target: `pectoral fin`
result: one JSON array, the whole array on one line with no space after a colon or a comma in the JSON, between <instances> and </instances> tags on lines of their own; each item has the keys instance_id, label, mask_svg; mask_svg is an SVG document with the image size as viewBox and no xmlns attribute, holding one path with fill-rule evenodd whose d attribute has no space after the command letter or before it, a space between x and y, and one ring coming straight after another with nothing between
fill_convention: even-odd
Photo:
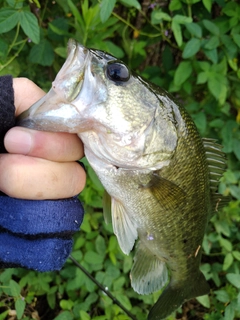
<instances>
[{"instance_id":1,"label":"pectoral fin","mask_svg":"<svg viewBox=\"0 0 240 320\"><path fill-rule=\"evenodd\" d=\"M112 212L112 216L113 230L116 236L117 236L118 242L122 251L126 254L127 254L131 251L138 236L137 227L136 223L130 218L124 207L121 202L116 200L117 199L112 198L112 202L111 206Z\"/></svg>"},{"instance_id":2,"label":"pectoral fin","mask_svg":"<svg viewBox=\"0 0 240 320\"><path fill-rule=\"evenodd\" d=\"M149 188L154 197L158 200L162 207L173 210L179 206L179 203L185 203L186 193L178 186L174 183L162 177L157 173L159 172L154 172L152 176L151 180L145 188Z\"/></svg>"},{"instance_id":3,"label":"pectoral fin","mask_svg":"<svg viewBox=\"0 0 240 320\"><path fill-rule=\"evenodd\" d=\"M166 265L166 263L160 260L154 255L139 241L134 259L134 263L130 274L131 282L133 289L140 294L149 294L156 291L160 290L166 283L168 279L168 271Z\"/></svg>"},{"instance_id":4,"label":"pectoral fin","mask_svg":"<svg viewBox=\"0 0 240 320\"><path fill-rule=\"evenodd\" d=\"M107 224L110 223L112 223L111 208L111 197L105 189L103 196L103 213L104 219Z\"/></svg>"}]
</instances>

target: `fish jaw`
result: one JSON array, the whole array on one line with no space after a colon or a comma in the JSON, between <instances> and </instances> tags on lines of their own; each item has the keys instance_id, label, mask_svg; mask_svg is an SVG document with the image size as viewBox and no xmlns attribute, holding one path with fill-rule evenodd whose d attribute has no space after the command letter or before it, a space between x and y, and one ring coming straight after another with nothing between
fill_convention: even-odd
<instances>
[{"instance_id":1,"label":"fish jaw","mask_svg":"<svg viewBox=\"0 0 240 320\"><path fill-rule=\"evenodd\" d=\"M70 103L64 103L63 101L59 101L59 98L52 88L46 95L31 106L31 108L22 113L17 119L17 125L37 130L45 131L60 132L66 132L75 133L79 132L79 126L81 126L81 119L78 111L75 106Z\"/></svg>"},{"instance_id":2,"label":"fish jaw","mask_svg":"<svg viewBox=\"0 0 240 320\"><path fill-rule=\"evenodd\" d=\"M86 119L82 116L84 112L84 108L88 102L89 98L86 98L86 94L87 88L82 89L87 86L91 87L92 84L88 83L92 80L84 81L86 70L89 68L91 57L90 51L73 40L69 40L68 45L68 56L64 64L52 84L52 87L48 93L34 104L17 118L17 125L43 131L45 131L79 133L81 130L85 131L86 123ZM80 95L82 98L83 93L86 102L85 105L80 103L76 104L76 98L78 101ZM89 128L89 121L87 124ZM83 91L82 96L80 93Z\"/></svg>"}]
</instances>

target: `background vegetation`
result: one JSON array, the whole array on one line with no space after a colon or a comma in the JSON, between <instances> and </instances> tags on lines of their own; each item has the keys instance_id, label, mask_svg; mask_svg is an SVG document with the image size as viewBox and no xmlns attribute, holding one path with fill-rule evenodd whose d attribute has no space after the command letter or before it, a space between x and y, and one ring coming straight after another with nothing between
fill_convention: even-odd
<instances>
[{"instance_id":1,"label":"background vegetation","mask_svg":"<svg viewBox=\"0 0 240 320\"><path fill-rule=\"evenodd\" d=\"M191 114L202 136L216 138L223 146L228 158L228 169L220 183L220 192L233 197L233 201L212 219L203 243L204 251L201 269L212 287L210 295L188 301L169 319L220 320L240 319L240 237L239 229L240 215L240 79L240 5L238 1L210 0L145 0L141 1L133 0L52 0L0 0L0 75L9 74L28 77L44 89L48 90L66 55L66 45L69 38L74 38L85 46L106 50L124 61L139 73L172 93L186 108ZM0 271L0 319L37 319L126 320L130 318L69 260L60 272L40 273L18 269L8 269ZM141 296L133 292L130 285L129 272L132 262L132 256L125 256L121 252L110 227L103 222L101 200L103 189L91 168L88 167L88 177L87 186L81 196L86 208L85 219L80 232L75 237L73 257L90 271L92 275L112 292L115 297L139 320L144 320L148 311L160 294Z\"/></svg>"}]
</instances>

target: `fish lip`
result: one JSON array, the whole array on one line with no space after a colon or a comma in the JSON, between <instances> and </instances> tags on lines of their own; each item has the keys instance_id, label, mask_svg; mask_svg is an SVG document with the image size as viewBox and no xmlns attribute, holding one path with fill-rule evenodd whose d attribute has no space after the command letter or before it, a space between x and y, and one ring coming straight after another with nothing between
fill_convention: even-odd
<instances>
[{"instance_id":1,"label":"fish lip","mask_svg":"<svg viewBox=\"0 0 240 320\"><path fill-rule=\"evenodd\" d=\"M68 43L68 56L64 64L58 73L52 84L52 87L47 94L31 106L30 108L19 115L16 120L16 125L38 130L47 131L54 131L78 133L82 122L81 116L79 110L71 103L81 91L81 87L84 80L84 72L89 59L89 50L71 38ZM74 75L74 81L71 80L73 73Z\"/></svg>"}]
</instances>

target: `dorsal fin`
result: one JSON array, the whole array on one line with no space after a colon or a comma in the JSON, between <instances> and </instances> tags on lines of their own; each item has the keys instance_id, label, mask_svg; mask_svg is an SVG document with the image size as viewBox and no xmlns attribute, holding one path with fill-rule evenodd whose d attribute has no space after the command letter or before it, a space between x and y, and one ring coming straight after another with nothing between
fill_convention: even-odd
<instances>
[{"instance_id":1,"label":"dorsal fin","mask_svg":"<svg viewBox=\"0 0 240 320\"><path fill-rule=\"evenodd\" d=\"M229 197L224 197L220 194L217 192L219 183L219 180L222 176L225 171L227 166L226 162L226 158L225 154L222 150L222 146L220 144L216 143L216 140L214 139L207 138L203 138L203 144L205 149L207 164L208 164L210 181L210 186L212 197L212 207L214 212L213 213L225 206L230 199Z\"/></svg>"},{"instance_id":2,"label":"dorsal fin","mask_svg":"<svg viewBox=\"0 0 240 320\"><path fill-rule=\"evenodd\" d=\"M212 193L216 192L218 187L219 181L225 171L226 167L226 160L225 153L221 151L222 147L222 146L216 143L216 140L207 138L202 138L205 150L208 165L210 177L210 186Z\"/></svg>"}]
</instances>

